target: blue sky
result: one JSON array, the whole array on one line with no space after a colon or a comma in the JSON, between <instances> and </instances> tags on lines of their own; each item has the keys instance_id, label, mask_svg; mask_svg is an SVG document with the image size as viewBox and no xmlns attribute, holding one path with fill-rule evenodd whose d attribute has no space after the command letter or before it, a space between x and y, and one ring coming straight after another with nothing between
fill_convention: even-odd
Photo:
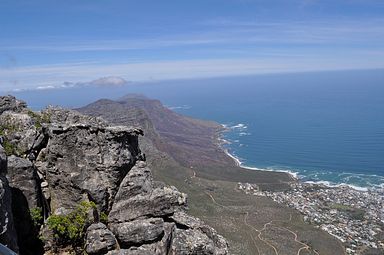
<instances>
[{"instance_id":1,"label":"blue sky","mask_svg":"<svg viewBox=\"0 0 384 255\"><path fill-rule=\"evenodd\" d=\"M325 70L384 68L384 1L380 0L204 0L160 0L60 0L0 0L0 90L27 89L58 86L64 82L84 82L107 76L119 76L130 81L140 81L237 75Z\"/></svg>"}]
</instances>

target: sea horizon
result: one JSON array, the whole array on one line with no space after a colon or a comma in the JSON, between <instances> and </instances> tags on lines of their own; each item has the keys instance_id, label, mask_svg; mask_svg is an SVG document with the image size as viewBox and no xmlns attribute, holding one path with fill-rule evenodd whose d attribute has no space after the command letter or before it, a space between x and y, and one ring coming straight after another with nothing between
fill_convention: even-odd
<instances>
[{"instance_id":1,"label":"sea horizon","mask_svg":"<svg viewBox=\"0 0 384 255\"><path fill-rule=\"evenodd\" d=\"M380 95L384 94L384 70L376 70L305 73L216 78L193 80L182 80L132 84L128 86L116 88L77 88L19 92L14 94L24 100L37 111L49 104L72 108L80 107L102 98L117 99L126 94L138 93L154 99L158 99L167 107L181 114L196 118L215 121L226 126L228 131L222 137L230 143L223 145L227 151L242 167L258 170L290 172L302 181L332 185L348 185L357 189L378 188L384 187L384 127L384 100Z\"/></svg>"}]
</instances>

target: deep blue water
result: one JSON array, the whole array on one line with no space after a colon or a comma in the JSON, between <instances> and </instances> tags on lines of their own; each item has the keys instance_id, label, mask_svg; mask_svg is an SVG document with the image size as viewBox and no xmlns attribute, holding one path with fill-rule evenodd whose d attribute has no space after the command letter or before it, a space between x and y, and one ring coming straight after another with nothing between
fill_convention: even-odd
<instances>
[{"instance_id":1,"label":"deep blue water","mask_svg":"<svg viewBox=\"0 0 384 255\"><path fill-rule=\"evenodd\" d=\"M62 90L23 92L15 95L26 100L33 108L38 109L50 104L74 107L81 106L100 98L117 98L127 93L143 93L149 97L159 99L166 105L183 114L199 118L213 120L226 125L231 129L224 137L232 143L227 145L230 152L241 160L245 166L274 170L288 170L296 173L305 180L314 181L326 181L336 184L345 183L361 187L376 187L384 184L384 69L373 71L354 71L269 75L264 75L249 77L238 77L198 80L161 82L146 84L135 84L125 88L72 89Z\"/></svg>"}]
</instances>

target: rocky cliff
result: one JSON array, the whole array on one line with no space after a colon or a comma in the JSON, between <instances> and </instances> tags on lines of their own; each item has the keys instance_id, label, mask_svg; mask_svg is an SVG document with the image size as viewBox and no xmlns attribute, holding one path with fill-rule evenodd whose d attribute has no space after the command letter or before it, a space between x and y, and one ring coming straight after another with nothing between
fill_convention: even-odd
<instances>
[{"instance_id":1,"label":"rocky cliff","mask_svg":"<svg viewBox=\"0 0 384 255\"><path fill-rule=\"evenodd\" d=\"M139 148L138 136L143 134L140 129L123 126L112 126L102 119L83 115L77 112L58 108L50 108L40 112L33 112L26 108L26 104L13 97L0 97L0 140L4 148L1 152L0 191L1 198L0 225L0 242L21 254L33 254L69 252L96 254L228 254L227 242L211 228L199 220L186 214L187 196L173 187L154 181L151 173ZM85 215L86 219L70 218L81 221L79 233L67 226L73 222L57 222L58 219L67 219L65 215L76 215L72 212L84 201L96 206ZM77 243L59 241L69 231L69 237L81 237ZM9 155L7 166L5 154ZM38 234L43 238L37 239Z\"/></svg>"}]
</instances>

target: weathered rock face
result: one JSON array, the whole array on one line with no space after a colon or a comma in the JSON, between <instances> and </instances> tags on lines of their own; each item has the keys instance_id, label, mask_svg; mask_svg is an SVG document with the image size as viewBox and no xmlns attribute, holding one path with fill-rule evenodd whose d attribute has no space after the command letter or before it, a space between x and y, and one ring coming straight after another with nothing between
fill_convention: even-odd
<instances>
[{"instance_id":1,"label":"weathered rock face","mask_svg":"<svg viewBox=\"0 0 384 255\"><path fill-rule=\"evenodd\" d=\"M18 253L17 236L16 231L15 231L13 218L11 196L11 191L9 186L8 181L5 176L7 171L7 165L6 156L3 149L0 144L0 243L4 244L14 251Z\"/></svg>"},{"instance_id":2,"label":"weathered rock face","mask_svg":"<svg viewBox=\"0 0 384 255\"><path fill-rule=\"evenodd\" d=\"M31 218L30 210L34 210L37 208L41 208L43 204L39 178L35 166L27 159L21 158L11 155L13 156L8 157L8 168L7 179L9 180L9 184L11 188L12 198L12 209L18 241L18 244L20 248L20 253L25 254L38 254L42 248L42 244L38 237L38 230L34 225L33 221Z\"/></svg>"},{"instance_id":3,"label":"weathered rock face","mask_svg":"<svg viewBox=\"0 0 384 255\"><path fill-rule=\"evenodd\" d=\"M177 189L173 187L160 187L154 188L151 172L146 166L144 162L139 162L129 173L123 181L115 198L115 202L109 215L109 219L111 223L118 223L133 220L140 217L155 217L171 215L178 207L186 205L186 195L177 191Z\"/></svg>"},{"instance_id":4,"label":"weathered rock face","mask_svg":"<svg viewBox=\"0 0 384 255\"><path fill-rule=\"evenodd\" d=\"M115 237L111 231L102 223L95 223L97 224L93 224L87 229L87 233L85 247L87 254L91 255L95 255L104 254L108 252L117 248L117 242Z\"/></svg>"},{"instance_id":5,"label":"weathered rock face","mask_svg":"<svg viewBox=\"0 0 384 255\"><path fill-rule=\"evenodd\" d=\"M86 118L78 114L71 112L69 116L64 113L57 110L54 118L64 120L58 125L53 124L46 128L44 131L48 137L46 148L42 149L37 158L36 165L45 178L49 186L50 193L47 198L51 200L51 209L54 210L61 207L67 208L71 208L81 200L86 198L95 202L104 211L109 210L120 183L124 177L132 167L141 154L138 148L138 141L137 137L140 132L139 130L125 127L108 127L105 123L93 121L94 126L86 122Z\"/></svg>"},{"instance_id":6,"label":"weathered rock face","mask_svg":"<svg viewBox=\"0 0 384 255\"><path fill-rule=\"evenodd\" d=\"M164 223L163 219L159 218L152 218L148 219L138 220L113 225L112 230L116 235L121 245L126 246L140 245L143 244L153 242L158 239L162 237L164 233Z\"/></svg>"},{"instance_id":7,"label":"weathered rock face","mask_svg":"<svg viewBox=\"0 0 384 255\"><path fill-rule=\"evenodd\" d=\"M113 254L228 254L227 242L211 228L205 225L199 220L190 216L183 212L183 208L186 204L186 195L179 192L174 187L156 187L150 171L144 162L137 162L124 179L115 198L115 202L109 215L109 225L119 241L123 250Z\"/></svg>"},{"instance_id":8,"label":"weathered rock face","mask_svg":"<svg viewBox=\"0 0 384 255\"><path fill-rule=\"evenodd\" d=\"M11 187L19 192L23 196L22 199L27 202L27 208L32 208L41 207L42 203L41 198L41 192L39 180L36 169L30 160L22 158L17 157L13 155L8 158L8 169L7 178ZM18 201L17 204L21 204Z\"/></svg>"}]
</instances>

